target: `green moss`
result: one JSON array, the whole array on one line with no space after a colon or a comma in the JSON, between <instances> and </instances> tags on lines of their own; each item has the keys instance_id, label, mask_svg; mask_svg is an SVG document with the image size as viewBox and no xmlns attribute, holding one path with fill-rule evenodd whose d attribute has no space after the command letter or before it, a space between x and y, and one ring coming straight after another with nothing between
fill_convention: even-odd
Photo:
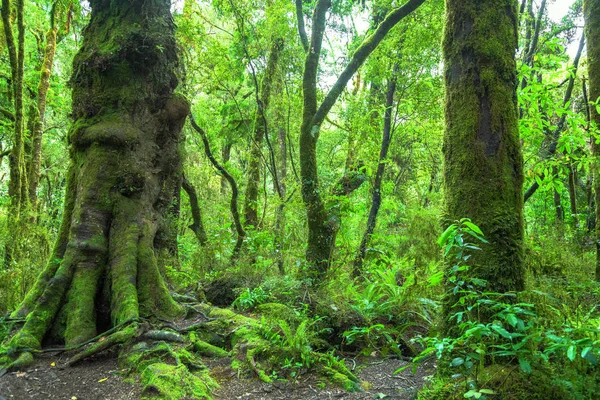
<instances>
[{"instance_id":1,"label":"green moss","mask_svg":"<svg viewBox=\"0 0 600 400\"><path fill-rule=\"evenodd\" d=\"M264 316L274 320L284 320L290 323L296 323L300 321L295 311L291 308L283 304L279 303L263 303L265 304L258 305L256 309L259 313L264 315Z\"/></svg>"},{"instance_id":2,"label":"green moss","mask_svg":"<svg viewBox=\"0 0 600 400\"><path fill-rule=\"evenodd\" d=\"M193 345L193 350L197 353L203 356L210 357L220 358L229 356L229 353L225 350L199 339L195 332L190 332L190 339Z\"/></svg>"},{"instance_id":3,"label":"green moss","mask_svg":"<svg viewBox=\"0 0 600 400\"><path fill-rule=\"evenodd\" d=\"M199 376L190 372L184 365L180 365L176 366L163 363L153 363L144 368L141 374L141 383L143 387L143 396L153 398L157 397L162 399L175 400L188 398L199 399L210 399L210 391L218 386L206 373Z\"/></svg>"},{"instance_id":4,"label":"green moss","mask_svg":"<svg viewBox=\"0 0 600 400\"><path fill-rule=\"evenodd\" d=\"M446 226L463 217L471 218L483 231L489 243L482 246L483 250L472 256L472 271L479 277L489 281L488 290L503 292L524 289L524 276L522 242L523 236L523 166L517 121L515 48L517 43L517 17L516 2L511 0L497 0L484 2L448 0L444 46L446 89L446 129L444 137L444 209L443 222Z\"/></svg>"}]
</instances>

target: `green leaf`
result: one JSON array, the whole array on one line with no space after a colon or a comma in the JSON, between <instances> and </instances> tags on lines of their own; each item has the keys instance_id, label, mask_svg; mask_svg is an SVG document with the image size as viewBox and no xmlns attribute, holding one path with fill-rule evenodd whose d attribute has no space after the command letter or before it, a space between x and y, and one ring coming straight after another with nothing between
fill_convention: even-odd
<instances>
[{"instance_id":1,"label":"green leaf","mask_svg":"<svg viewBox=\"0 0 600 400\"><path fill-rule=\"evenodd\" d=\"M479 391L482 393L486 394L490 394L491 395L496 393L493 390L489 389L480 389Z\"/></svg>"},{"instance_id":2,"label":"green leaf","mask_svg":"<svg viewBox=\"0 0 600 400\"><path fill-rule=\"evenodd\" d=\"M521 357L520 356L518 360L522 371L529 374L530 373L532 372L531 364L530 363L527 359Z\"/></svg>"},{"instance_id":3,"label":"green leaf","mask_svg":"<svg viewBox=\"0 0 600 400\"><path fill-rule=\"evenodd\" d=\"M457 367L463 365L464 363L464 359L460 357L457 357L452 360L450 365L453 367Z\"/></svg>"},{"instance_id":4,"label":"green leaf","mask_svg":"<svg viewBox=\"0 0 600 400\"><path fill-rule=\"evenodd\" d=\"M582 358L586 358L587 354L592 350L592 347L587 347L582 350L581 355Z\"/></svg>"},{"instance_id":5,"label":"green leaf","mask_svg":"<svg viewBox=\"0 0 600 400\"><path fill-rule=\"evenodd\" d=\"M509 339L510 340L512 339L512 335L507 330L502 327L498 325L491 325L491 329L505 338Z\"/></svg>"},{"instance_id":6,"label":"green leaf","mask_svg":"<svg viewBox=\"0 0 600 400\"><path fill-rule=\"evenodd\" d=\"M570 345L567 351L567 356L570 361L574 361L576 356L576 346L574 345Z\"/></svg>"},{"instance_id":7,"label":"green leaf","mask_svg":"<svg viewBox=\"0 0 600 400\"><path fill-rule=\"evenodd\" d=\"M442 234L439 238L438 240L438 244L441 245L447 243L449 238L454 232L457 228L456 224L451 224Z\"/></svg>"},{"instance_id":8,"label":"green leaf","mask_svg":"<svg viewBox=\"0 0 600 400\"><path fill-rule=\"evenodd\" d=\"M483 232L481 230L478 226L473 223L469 221L464 221L463 224L476 233L482 236L484 236Z\"/></svg>"},{"instance_id":9,"label":"green leaf","mask_svg":"<svg viewBox=\"0 0 600 400\"><path fill-rule=\"evenodd\" d=\"M514 314L511 313L506 315L505 319L510 325L514 327L517 325L518 321L518 319L515 314Z\"/></svg>"}]
</instances>

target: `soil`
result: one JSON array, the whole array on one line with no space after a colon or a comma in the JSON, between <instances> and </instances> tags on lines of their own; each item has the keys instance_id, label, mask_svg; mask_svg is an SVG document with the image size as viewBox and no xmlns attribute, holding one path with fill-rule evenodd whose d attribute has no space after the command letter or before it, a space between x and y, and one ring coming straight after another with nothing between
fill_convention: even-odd
<instances>
[{"instance_id":1,"label":"soil","mask_svg":"<svg viewBox=\"0 0 600 400\"><path fill-rule=\"evenodd\" d=\"M314 376L307 374L294 383L284 383L266 384L253 377L239 377L237 372L230 367L230 359L204 360L221 387L213 393L215 399L231 400L238 399L250 400L371 399L414 399L417 392L434 372L434 365L425 363L414 376L409 368L396 375L392 373L408 363L402 360L367 357L355 361L349 360L346 364L359 376L364 392L350 393L331 385L325 385ZM0 400L25 399L42 400L132 400L141 398L141 389L129 379L123 378L123 371L119 369L114 353L107 353L73 367L63 367L68 357L45 355L39 358L37 364L25 371L8 373L0 378Z\"/></svg>"}]
</instances>

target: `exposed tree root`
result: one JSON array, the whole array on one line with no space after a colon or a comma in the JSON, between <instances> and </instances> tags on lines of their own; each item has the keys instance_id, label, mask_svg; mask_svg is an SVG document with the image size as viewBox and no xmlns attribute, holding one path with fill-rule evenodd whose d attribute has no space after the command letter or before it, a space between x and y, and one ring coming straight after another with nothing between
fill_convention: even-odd
<instances>
[{"instance_id":1,"label":"exposed tree root","mask_svg":"<svg viewBox=\"0 0 600 400\"><path fill-rule=\"evenodd\" d=\"M296 363L304 363L298 373L312 369L331 382L350 391L360 390L357 379L345 365L331 354L314 351L310 346L298 346L284 341L279 333L258 320L231 311L202 304L195 304L195 310L207 316L206 320L179 329L177 322L173 322L156 331L150 324L134 318L125 321L106 332L78 345L41 350L33 348L12 348L12 352L0 361L12 370L21 370L33 364L35 352L80 350L70 358L66 365L71 366L116 346L120 346L120 364L131 373L139 374L144 393L149 396L155 395L165 398L210 398L210 392L217 387L200 357L220 358L232 357L232 367L254 374L263 381L268 383L285 378L291 372L283 366L289 359Z\"/></svg>"}]
</instances>

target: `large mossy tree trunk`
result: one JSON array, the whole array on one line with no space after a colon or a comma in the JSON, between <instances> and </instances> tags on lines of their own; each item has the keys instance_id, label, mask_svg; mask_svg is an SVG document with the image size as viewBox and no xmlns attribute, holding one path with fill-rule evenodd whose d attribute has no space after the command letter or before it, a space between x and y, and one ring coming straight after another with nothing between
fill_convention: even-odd
<instances>
[{"instance_id":1,"label":"large mossy tree trunk","mask_svg":"<svg viewBox=\"0 0 600 400\"><path fill-rule=\"evenodd\" d=\"M446 99L445 109L446 127L444 137L444 223L448 225L461 218L469 218L482 229L488 242L469 261L474 275L489 282L486 290L499 292L518 291L524 289L523 244L523 164L518 131L516 87L517 81L515 57L518 17L516 0L447 0L444 48Z\"/></svg>"},{"instance_id":2,"label":"large mossy tree trunk","mask_svg":"<svg viewBox=\"0 0 600 400\"><path fill-rule=\"evenodd\" d=\"M600 3L596 0L584 0L585 33L587 40L588 72L589 78L589 100L595 104L590 104L589 110L592 132L597 131L600 126L600 115L597 102L600 97ZM596 273L596 280L600 281L600 222L600 196L600 166L597 159L600 154L600 146L597 142L596 135L592 133L592 150L595 161L593 167L594 173L593 184L596 209L595 239L597 250Z\"/></svg>"},{"instance_id":3,"label":"large mossy tree trunk","mask_svg":"<svg viewBox=\"0 0 600 400\"><path fill-rule=\"evenodd\" d=\"M13 317L26 316L26 323L10 342L16 348L39 348L48 333L70 345L85 342L104 330L147 315L170 319L182 314L182 309L171 297L159 270L159 260L165 255L173 254L175 225L177 219L181 184L180 131L190 110L187 101L172 94L178 82L174 73L177 67L176 45L169 0L91 0L91 19L84 33L83 45L75 58L72 78L74 123L69 135L71 164L69 170L63 220L52 258Z\"/></svg>"}]
</instances>

